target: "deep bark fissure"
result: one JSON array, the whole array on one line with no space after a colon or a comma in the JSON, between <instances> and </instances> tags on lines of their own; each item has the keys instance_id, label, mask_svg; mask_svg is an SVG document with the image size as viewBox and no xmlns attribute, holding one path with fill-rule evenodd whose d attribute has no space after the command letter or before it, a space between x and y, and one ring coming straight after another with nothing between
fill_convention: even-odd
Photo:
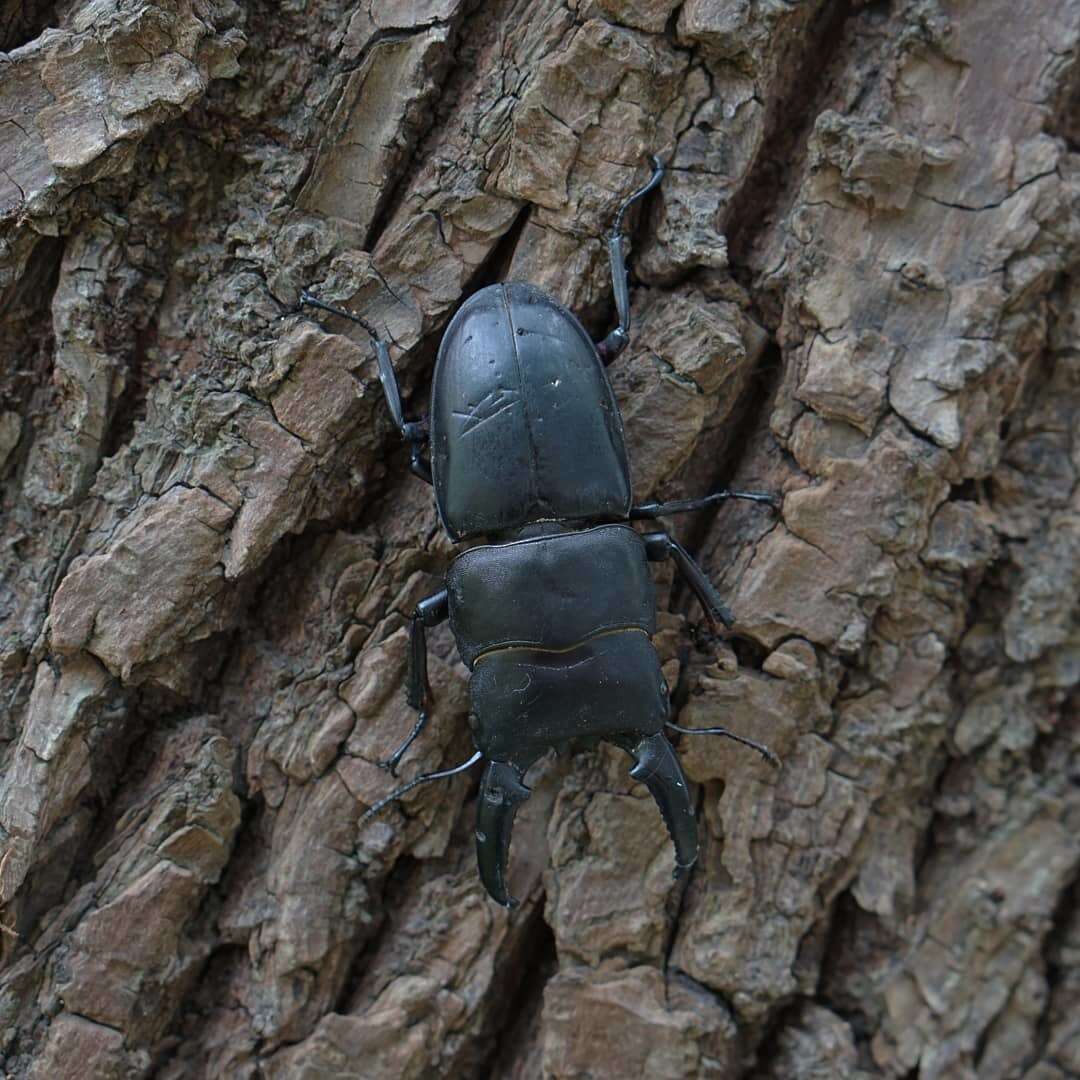
<instances>
[{"instance_id":1,"label":"deep bark fissure","mask_svg":"<svg viewBox=\"0 0 1080 1080\"><path fill-rule=\"evenodd\" d=\"M542 896L529 916L529 924L516 965L517 972L506 972L511 988L500 1008L494 1013L492 1044L489 1053L479 1061L473 1074L477 1080L497 1080L504 1075L503 1066L512 1060L519 1047L526 1049L530 1029L541 1019L545 986L558 967L554 935L543 917L543 900ZM519 980L516 987L512 986L515 978Z\"/></svg>"},{"instance_id":2,"label":"deep bark fissure","mask_svg":"<svg viewBox=\"0 0 1080 1080\"><path fill-rule=\"evenodd\" d=\"M809 131L824 102L829 100L834 91L828 80L828 74L840 55L852 18L875 7L888 7L887 2L857 6L849 0L832 0L828 14L821 19L807 42L799 42L803 50L794 76L789 79L772 107L771 122L744 183L738 187L727 214L731 226L728 233L729 255L734 275L738 278L744 274L749 253L771 213L782 207L790 196L791 179L798 175L800 161Z\"/></svg>"},{"instance_id":3,"label":"deep bark fissure","mask_svg":"<svg viewBox=\"0 0 1080 1080\"><path fill-rule=\"evenodd\" d=\"M57 4L52 0L7 0L0 9L0 51L9 52L31 41L56 21L56 12Z\"/></svg>"}]
</instances>

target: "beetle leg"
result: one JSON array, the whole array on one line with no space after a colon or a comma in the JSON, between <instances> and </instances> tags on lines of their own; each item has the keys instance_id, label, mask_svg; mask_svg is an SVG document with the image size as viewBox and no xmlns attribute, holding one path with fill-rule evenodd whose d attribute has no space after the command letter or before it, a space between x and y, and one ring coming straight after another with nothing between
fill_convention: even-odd
<instances>
[{"instance_id":1,"label":"beetle leg","mask_svg":"<svg viewBox=\"0 0 1080 1080\"><path fill-rule=\"evenodd\" d=\"M392 775L396 775L396 766L413 741L419 736L428 720L426 709L430 696L430 687L428 682L426 628L436 626L448 617L448 592L444 589L420 601L413 613L410 625L410 651L408 675L406 685L406 699L409 705L419 713L418 719L407 738L381 766L389 770Z\"/></svg>"},{"instance_id":2,"label":"beetle leg","mask_svg":"<svg viewBox=\"0 0 1080 1080\"><path fill-rule=\"evenodd\" d=\"M734 624L734 616L705 574L682 545L663 531L644 534L647 558L651 561L660 561L672 557L701 605L714 631L719 621L729 628Z\"/></svg>"},{"instance_id":3,"label":"beetle leg","mask_svg":"<svg viewBox=\"0 0 1080 1080\"><path fill-rule=\"evenodd\" d=\"M777 755L767 747L755 741L737 734L723 727L699 728L690 728L668 721L665 726L679 733L690 735L717 735L729 738L756 751L771 765L776 768L781 768L781 762Z\"/></svg>"},{"instance_id":4,"label":"beetle leg","mask_svg":"<svg viewBox=\"0 0 1080 1080\"><path fill-rule=\"evenodd\" d=\"M402 431L403 437L410 443L410 469L414 475L430 485L433 483L430 463L423 458L423 449L429 441L429 433L427 421L407 421L403 424Z\"/></svg>"},{"instance_id":5,"label":"beetle leg","mask_svg":"<svg viewBox=\"0 0 1080 1080\"><path fill-rule=\"evenodd\" d=\"M619 325L597 344L597 349L604 364L610 363L625 347L629 341L630 313L629 293L625 255L623 244L622 222L626 212L633 203L642 198L656 187L664 176L664 165L657 156L652 155L653 172L648 182L623 202L618 211L608 241L608 249Z\"/></svg>"},{"instance_id":6,"label":"beetle leg","mask_svg":"<svg viewBox=\"0 0 1080 1080\"><path fill-rule=\"evenodd\" d=\"M532 791L523 784L525 770L511 763L490 761L485 771L479 794L476 827L477 856L479 872L483 885L494 900L502 906L512 908L519 902L508 893L505 878L514 819L517 807L529 797Z\"/></svg>"},{"instance_id":7,"label":"beetle leg","mask_svg":"<svg viewBox=\"0 0 1080 1080\"><path fill-rule=\"evenodd\" d=\"M427 423L420 421L409 421L404 418L400 389L387 344L377 333L374 327L364 319L344 309L325 303L306 290L301 290L300 305L308 305L349 320L363 327L372 339L375 349L380 381L391 417L402 436L410 445L410 470L418 477L428 483L432 482L430 466L422 457L422 449L428 440Z\"/></svg>"},{"instance_id":8,"label":"beetle leg","mask_svg":"<svg viewBox=\"0 0 1080 1080\"><path fill-rule=\"evenodd\" d=\"M380 767L385 769L393 776L397 777L397 764L416 738L421 734L428 721L428 714L424 708L420 708L418 717L412 729L407 737L391 755L387 760L378 763Z\"/></svg>"},{"instance_id":9,"label":"beetle leg","mask_svg":"<svg viewBox=\"0 0 1080 1080\"><path fill-rule=\"evenodd\" d=\"M686 779L673 747L661 732L641 738L637 743L619 740L619 744L636 759L629 775L647 786L659 808L675 847L676 863L675 877L679 876L696 862L698 851L697 825Z\"/></svg>"},{"instance_id":10,"label":"beetle leg","mask_svg":"<svg viewBox=\"0 0 1080 1080\"><path fill-rule=\"evenodd\" d=\"M647 503L632 507L628 517L633 520L642 519L654 519L662 516L705 509L730 499L742 499L767 504L775 509L779 508L780 502L779 497L771 493L735 491L725 489L697 498L663 503L655 502Z\"/></svg>"},{"instance_id":11,"label":"beetle leg","mask_svg":"<svg viewBox=\"0 0 1080 1080\"><path fill-rule=\"evenodd\" d=\"M406 794L418 786L430 782L454 776L464 772L483 759L483 754L478 750L470 759L452 768L422 775L414 779L391 793L368 808L360 818L359 824L362 825L375 816L392 803L399 800Z\"/></svg>"}]
</instances>

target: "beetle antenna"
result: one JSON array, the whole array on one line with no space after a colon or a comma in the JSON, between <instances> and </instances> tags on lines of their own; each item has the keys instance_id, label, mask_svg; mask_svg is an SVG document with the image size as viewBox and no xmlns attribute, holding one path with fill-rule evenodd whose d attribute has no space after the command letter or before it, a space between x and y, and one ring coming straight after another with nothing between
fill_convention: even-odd
<instances>
[{"instance_id":1,"label":"beetle antenna","mask_svg":"<svg viewBox=\"0 0 1080 1080\"><path fill-rule=\"evenodd\" d=\"M363 825L392 803L399 800L406 794L415 788L423 784L451 777L464 772L482 760L483 754L478 750L470 759L452 768L419 776L369 807L360 818L359 824Z\"/></svg>"},{"instance_id":2,"label":"beetle antenna","mask_svg":"<svg viewBox=\"0 0 1080 1080\"><path fill-rule=\"evenodd\" d=\"M739 735L723 727L703 728L688 728L667 720L665 726L682 734L695 735L718 735L726 737L756 751L771 765L776 768L781 768L781 762L777 755L767 747L752 740Z\"/></svg>"}]
</instances>

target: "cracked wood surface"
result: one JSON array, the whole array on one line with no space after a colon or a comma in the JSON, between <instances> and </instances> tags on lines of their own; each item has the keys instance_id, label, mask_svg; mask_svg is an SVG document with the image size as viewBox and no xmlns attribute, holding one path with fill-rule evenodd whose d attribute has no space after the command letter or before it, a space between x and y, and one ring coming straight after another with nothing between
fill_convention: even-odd
<instances>
[{"instance_id":1,"label":"cracked wood surface","mask_svg":"<svg viewBox=\"0 0 1080 1080\"><path fill-rule=\"evenodd\" d=\"M1080 1076L1080 634L1080 324L1080 2L763 0L358 0L61 0L0 7L0 500L0 1070L19 1077L647 1077L1059 1080ZM474 780L423 788L362 830L359 815L395 785L377 765L413 726L402 692L411 608L438 586L453 551L390 423L365 335L295 313L305 285L385 328L411 409L423 411L438 337L461 300L491 280L529 279L574 309L598 337L614 314L602 235L651 151L670 162L664 185L631 220L634 338L612 369L640 498L679 498L728 483L782 492L781 514L739 504L673 523L720 586L738 621L723 642L699 634L700 611L662 568L657 643L683 726L722 725L771 745L785 761L779 774L735 745L680 737L703 832L699 866L676 882L667 831L619 752L589 748L538 764L514 834L511 914L489 903L476 878L472 839ZM431 633L432 722L401 764L407 778L468 757L466 675L445 626Z\"/></svg>"}]
</instances>

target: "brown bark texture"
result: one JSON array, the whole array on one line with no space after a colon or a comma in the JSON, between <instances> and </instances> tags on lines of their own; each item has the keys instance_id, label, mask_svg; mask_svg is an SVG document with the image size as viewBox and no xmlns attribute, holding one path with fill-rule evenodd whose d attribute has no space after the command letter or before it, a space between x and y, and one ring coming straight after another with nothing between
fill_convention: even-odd
<instances>
[{"instance_id":1,"label":"brown bark texture","mask_svg":"<svg viewBox=\"0 0 1080 1080\"><path fill-rule=\"evenodd\" d=\"M569 0L70 0L2 2L0 81L0 701L0 1068L8 1078L647 1078L1053 1080L1080 1076L1080 723L1077 718L1080 415L1080 0ZM359 327L295 311L305 285L386 328L411 412L424 412L438 338L460 301L490 281L526 279L550 291L600 337L614 320L603 236L621 199L648 176L647 152L670 162L664 185L630 216L634 338L611 372L626 423L636 497L685 498L726 484L782 492L782 510L737 504L670 522L717 582L738 619L722 640L702 632L700 611L665 566L657 569L661 653L681 724L725 725L774 747L781 771L725 740L680 738L703 833L699 865L676 881L668 833L621 750L589 746L539 763L516 825L510 876L521 908L501 910L480 890L472 845L476 777L427 786L361 829L360 814L396 784L378 765L413 725L402 691L411 609L437 588L454 551L387 415L369 341ZM400 766L405 779L469 757L467 674L444 626L430 634L434 719Z\"/></svg>"}]
</instances>

